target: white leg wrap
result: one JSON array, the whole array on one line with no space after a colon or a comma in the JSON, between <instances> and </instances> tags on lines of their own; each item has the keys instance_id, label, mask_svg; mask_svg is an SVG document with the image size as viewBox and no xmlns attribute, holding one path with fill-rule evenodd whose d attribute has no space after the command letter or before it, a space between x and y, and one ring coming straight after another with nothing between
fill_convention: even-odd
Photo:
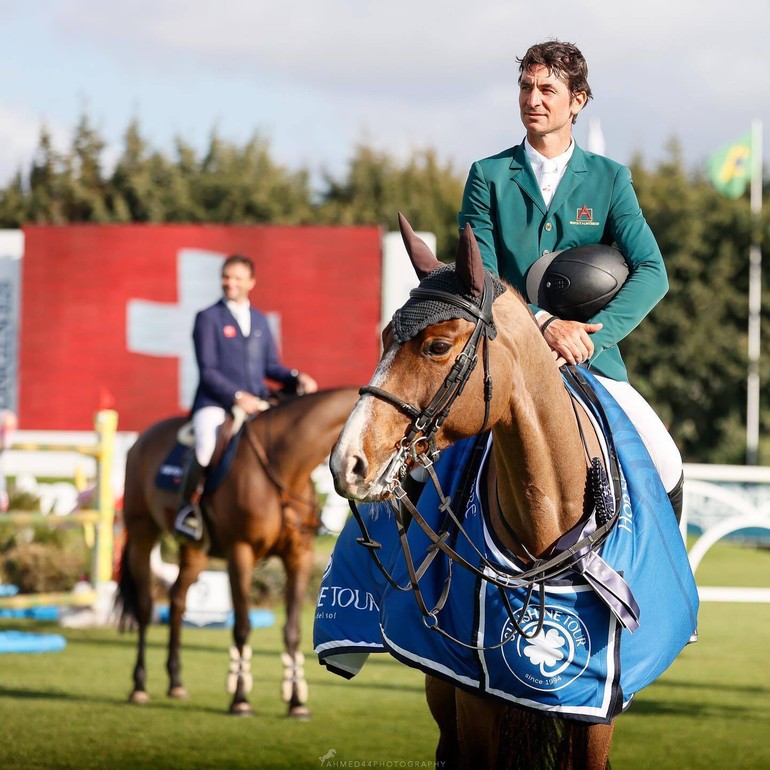
<instances>
[{"instance_id":1,"label":"white leg wrap","mask_svg":"<svg viewBox=\"0 0 770 770\"><path fill-rule=\"evenodd\" d=\"M308 696L308 687L305 677L304 665L305 661L304 656L301 652L296 653L295 659L285 652L280 656L284 667L284 676L282 684L282 699L286 702L290 702L294 696L300 704L304 704L307 700Z\"/></svg>"},{"instance_id":2,"label":"white leg wrap","mask_svg":"<svg viewBox=\"0 0 770 770\"><path fill-rule=\"evenodd\" d=\"M252 652L249 645L244 645L242 656L234 645L230 647L230 665L226 685L228 694L234 694L237 690L239 679L242 685L243 692L248 693L252 690L253 684L253 678L251 672L251 662Z\"/></svg>"}]
</instances>

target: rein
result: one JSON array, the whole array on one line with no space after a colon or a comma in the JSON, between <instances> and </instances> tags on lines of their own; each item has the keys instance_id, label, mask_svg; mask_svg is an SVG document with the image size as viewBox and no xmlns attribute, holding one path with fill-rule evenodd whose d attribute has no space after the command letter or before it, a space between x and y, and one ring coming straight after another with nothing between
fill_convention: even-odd
<instances>
[{"instance_id":1,"label":"rein","mask_svg":"<svg viewBox=\"0 0 770 770\"><path fill-rule=\"evenodd\" d=\"M290 501L298 502L305 505L318 514L318 504L317 500L308 498L295 492L286 486L278 475L271 462L268 453L257 437L249 430L247 424L245 434L248 442L269 480L276 488L280 492L281 506L283 510Z\"/></svg>"}]
</instances>

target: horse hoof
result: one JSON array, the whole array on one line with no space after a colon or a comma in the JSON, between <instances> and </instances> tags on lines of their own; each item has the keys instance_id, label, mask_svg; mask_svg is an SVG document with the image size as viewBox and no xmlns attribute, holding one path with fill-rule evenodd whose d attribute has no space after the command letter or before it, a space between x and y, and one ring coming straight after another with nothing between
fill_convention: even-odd
<instances>
[{"instance_id":1,"label":"horse hoof","mask_svg":"<svg viewBox=\"0 0 770 770\"><path fill-rule=\"evenodd\" d=\"M289 708L288 715L290 718L302 721L309 721L311 718L311 713L307 706L303 705L298 705Z\"/></svg>"},{"instance_id":2,"label":"horse hoof","mask_svg":"<svg viewBox=\"0 0 770 770\"><path fill-rule=\"evenodd\" d=\"M229 714L237 716L253 716L253 710L251 706L248 702L235 702L230 705Z\"/></svg>"},{"instance_id":3,"label":"horse hoof","mask_svg":"<svg viewBox=\"0 0 770 770\"><path fill-rule=\"evenodd\" d=\"M177 686L169 689L167 694L169 698L180 700L186 700L190 697L187 691L183 686Z\"/></svg>"},{"instance_id":4,"label":"horse hoof","mask_svg":"<svg viewBox=\"0 0 770 770\"><path fill-rule=\"evenodd\" d=\"M129 695L128 702L141 705L146 704L149 700L149 696L147 692L139 690L135 690Z\"/></svg>"}]
</instances>

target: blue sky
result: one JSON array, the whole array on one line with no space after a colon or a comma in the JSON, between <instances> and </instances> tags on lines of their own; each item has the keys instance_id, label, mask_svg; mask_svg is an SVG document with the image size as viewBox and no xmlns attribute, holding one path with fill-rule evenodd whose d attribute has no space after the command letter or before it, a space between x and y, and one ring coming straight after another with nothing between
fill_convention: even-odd
<instances>
[{"instance_id":1,"label":"blue sky","mask_svg":"<svg viewBox=\"0 0 770 770\"><path fill-rule=\"evenodd\" d=\"M66 147L79 116L85 111L108 142L107 162L121 149L123 132L134 116L152 145L167 152L177 135L201 149L214 128L226 139L242 143L256 131L269 139L274 159L286 165L342 173L356 143L364 141L400 157L429 146L463 173L472 161L518 142L523 134L518 117L515 60L533 42L553 37L576 42L587 56L594 98L576 125L576 139L585 145L589 118L600 119L608 156L625 163L638 151L651 163L664 157L668 140L678 138L688 166L702 165L710 152L746 132L755 118L765 122L765 148L770 147L770 93L765 80L770 68L770 4L765 0L737 0L727 4L713 0L647 0L633 5L615 0L552 0L547 4L509 0L292 0L285 2L254 0L110 0L0 0L3 44L0 49L0 184L19 168L27 168L44 122L60 148Z\"/></svg>"}]
</instances>

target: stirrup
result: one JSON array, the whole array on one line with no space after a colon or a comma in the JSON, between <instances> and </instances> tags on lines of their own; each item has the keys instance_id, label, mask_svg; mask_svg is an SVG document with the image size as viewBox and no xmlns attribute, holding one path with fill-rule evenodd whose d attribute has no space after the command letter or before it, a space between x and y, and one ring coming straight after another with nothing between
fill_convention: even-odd
<instances>
[{"instance_id":1,"label":"stirrup","mask_svg":"<svg viewBox=\"0 0 770 770\"><path fill-rule=\"evenodd\" d=\"M186 504L179 512L175 520L174 527L175 534L181 535L184 538L197 542L202 540L203 536L203 523L202 516L199 509L193 504Z\"/></svg>"}]
</instances>

